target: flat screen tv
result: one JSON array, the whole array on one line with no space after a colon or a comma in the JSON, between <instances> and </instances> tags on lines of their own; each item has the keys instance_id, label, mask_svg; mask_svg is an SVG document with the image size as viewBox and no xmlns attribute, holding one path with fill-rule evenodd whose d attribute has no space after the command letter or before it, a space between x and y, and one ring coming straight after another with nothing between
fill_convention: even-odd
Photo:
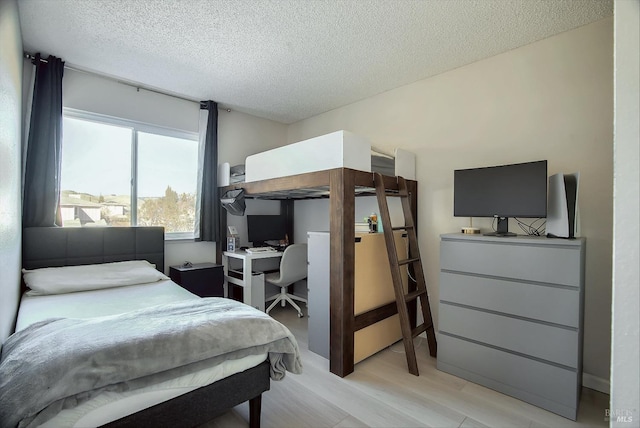
<instances>
[{"instance_id":1,"label":"flat screen tv","mask_svg":"<svg viewBox=\"0 0 640 428\"><path fill-rule=\"evenodd\" d=\"M247 235L248 240L255 247L263 246L267 245L267 241L277 241L285 239L287 233L285 216L277 215L247 215Z\"/></svg>"},{"instance_id":2,"label":"flat screen tv","mask_svg":"<svg viewBox=\"0 0 640 428\"><path fill-rule=\"evenodd\" d=\"M533 162L478 168L454 170L454 217L492 217L497 218L496 232L486 235L507 236L514 236L508 230L508 218L541 218L546 217L547 207L547 160Z\"/></svg>"}]
</instances>

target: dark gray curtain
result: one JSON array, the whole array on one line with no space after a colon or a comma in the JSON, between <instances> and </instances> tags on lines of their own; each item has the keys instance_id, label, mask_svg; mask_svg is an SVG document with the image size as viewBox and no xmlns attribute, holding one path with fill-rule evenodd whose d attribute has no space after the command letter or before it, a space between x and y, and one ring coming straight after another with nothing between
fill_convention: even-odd
<instances>
[{"instance_id":1,"label":"dark gray curtain","mask_svg":"<svg viewBox=\"0 0 640 428\"><path fill-rule=\"evenodd\" d=\"M217 139L218 117L218 112L217 103L210 101L202 101L200 105L202 113L205 109L207 114L206 129L200 129L200 137L201 142L204 146L200 153L201 183L199 183L200 192L199 196L199 214L199 235L196 230L196 240L201 241L214 241L216 242L220 240L220 211L217 172L218 160L218 143Z\"/></svg>"},{"instance_id":2,"label":"dark gray curtain","mask_svg":"<svg viewBox=\"0 0 640 428\"><path fill-rule=\"evenodd\" d=\"M58 58L50 55L46 61L41 61L40 54L37 54L34 63L36 68L30 124L26 153L23 198L23 227L61 225L59 206L61 159L62 121L62 83L64 67L64 62Z\"/></svg>"}]
</instances>

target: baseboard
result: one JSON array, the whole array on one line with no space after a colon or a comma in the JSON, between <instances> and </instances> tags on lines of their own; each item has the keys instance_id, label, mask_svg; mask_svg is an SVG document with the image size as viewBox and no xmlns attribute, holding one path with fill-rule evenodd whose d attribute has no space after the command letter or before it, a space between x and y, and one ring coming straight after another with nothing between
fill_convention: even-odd
<instances>
[{"instance_id":1,"label":"baseboard","mask_svg":"<svg viewBox=\"0 0 640 428\"><path fill-rule=\"evenodd\" d=\"M610 381L607 379L605 379L583 372L582 381L583 386L606 394L610 394Z\"/></svg>"}]
</instances>

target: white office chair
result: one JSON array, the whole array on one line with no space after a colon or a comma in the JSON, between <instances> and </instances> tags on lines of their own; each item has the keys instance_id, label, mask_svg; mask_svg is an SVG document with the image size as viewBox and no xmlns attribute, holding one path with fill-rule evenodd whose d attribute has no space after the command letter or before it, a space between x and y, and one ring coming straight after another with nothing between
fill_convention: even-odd
<instances>
[{"instance_id":1,"label":"white office chair","mask_svg":"<svg viewBox=\"0 0 640 428\"><path fill-rule=\"evenodd\" d=\"M276 294L265 299L267 301L275 299L266 310L267 314L280 302L283 308L288 301L298 312L298 317L303 317L300 307L293 301L296 300L300 302L307 303L307 299L287 293L288 286L307 277L307 244L292 244L285 249L280 262L280 271L265 275L265 281L280 287L281 289L280 293Z\"/></svg>"}]
</instances>

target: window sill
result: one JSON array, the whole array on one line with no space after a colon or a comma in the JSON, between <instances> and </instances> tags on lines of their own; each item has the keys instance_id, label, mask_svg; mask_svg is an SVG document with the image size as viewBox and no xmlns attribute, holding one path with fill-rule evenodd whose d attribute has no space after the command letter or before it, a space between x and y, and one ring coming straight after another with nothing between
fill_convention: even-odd
<instances>
[{"instance_id":1,"label":"window sill","mask_svg":"<svg viewBox=\"0 0 640 428\"><path fill-rule=\"evenodd\" d=\"M173 233L165 233L165 241L172 241L170 242L182 241L184 242L189 241L193 242L195 241L195 237L193 233L184 232L180 233L179 232L175 232Z\"/></svg>"}]
</instances>

